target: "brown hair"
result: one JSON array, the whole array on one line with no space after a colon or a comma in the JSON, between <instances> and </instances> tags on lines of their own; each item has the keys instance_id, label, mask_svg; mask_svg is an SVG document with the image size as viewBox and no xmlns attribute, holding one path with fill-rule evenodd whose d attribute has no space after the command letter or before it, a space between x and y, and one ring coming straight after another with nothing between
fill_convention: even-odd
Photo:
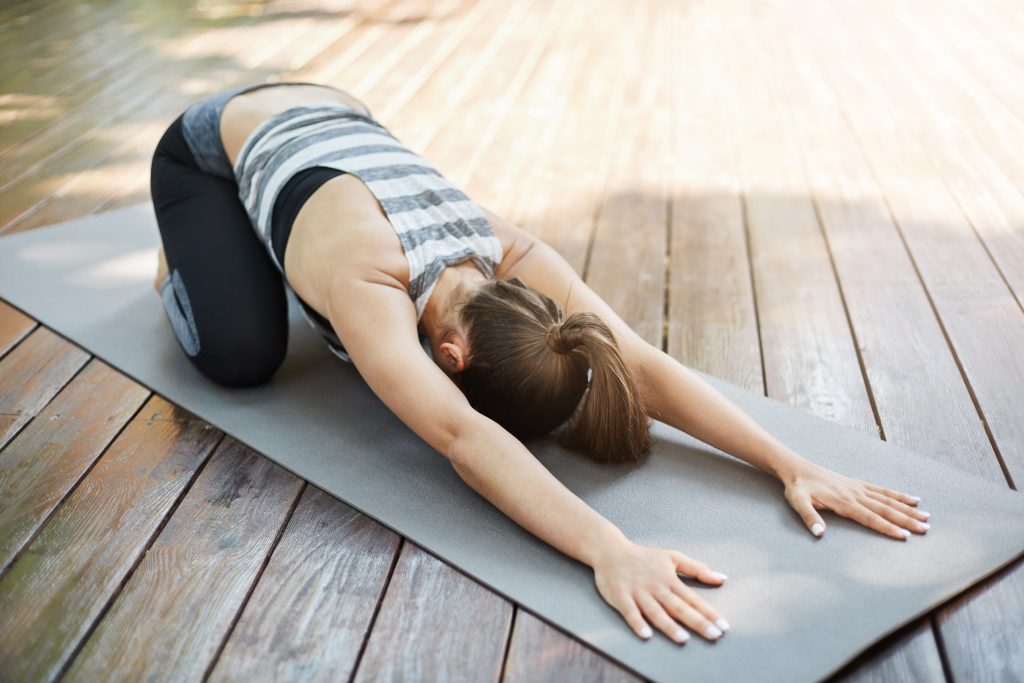
<instances>
[{"instance_id":1,"label":"brown hair","mask_svg":"<svg viewBox=\"0 0 1024 683\"><path fill-rule=\"evenodd\" d=\"M650 450L649 421L634 379L608 326L597 316L586 311L568 317L550 297L514 278L488 281L457 308L465 329L470 353L467 365L454 379L473 407L522 440L543 436L563 424L558 441L569 449L583 452L602 462L634 462Z\"/></svg>"}]
</instances>

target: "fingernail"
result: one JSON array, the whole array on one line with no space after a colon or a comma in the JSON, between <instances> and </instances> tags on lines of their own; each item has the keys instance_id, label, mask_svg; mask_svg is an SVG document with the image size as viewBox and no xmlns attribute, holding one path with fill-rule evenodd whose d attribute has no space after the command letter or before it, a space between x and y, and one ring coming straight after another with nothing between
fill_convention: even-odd
<instances>
[{"instance_id":1,"label":"fingernail","mask_svg":"<svg viewBox=\"0 0 1024 683\"><path fill-rule=\"evenodd\" d=\"M919 511L918 515L919 514L925 518L926 519L930 517L930 513L928 512L923 511Z\"/></svg>"},{"instance_id":2,"label":"fingernail","mask_svg":"<svg viewBox=\"0 0 1024 683\"><path fill-rule=\"evenodd\" d=\"M675 634L675 639L677 642L684 643L689 640L690 636L688 632L684 629L680 628Z\"/></svg>"},{"instance_id":3,"label":"fingernail","mask_svg":"<svg viewBox=\"0 0 1024 683\"><path fill-rule=\"evenodd\" d=\"M717 639L722 635L722 631L717 627L712 625L707 627L705 631L705 636L711 639Z\"/></svg>"},{"instance_id":4,"label":"fingernail","mask_svg":"<svg viewBox=\"0 0 1024 683\"><path fill-rule=\"evenodd\" d=\"M917 522L917 526L919 529L927 531L929 528L930 530L930 525L926 523L921 522Z\"/></svg>"},{"instance_id":5,"label":"fingernail","mask_svg":"<svg viewBox=\"0 0 1024 683\"><path fill-rule=\"evenodd\" d=\"M649 638L653 635L652 630L649 625L644 625L640 631L640 636L645 639Z\"/></svg>"},{"instance_id":6,"label":"fingernail","mask_svg":"<svg viewBox=\"0 0 1024 683\"><path fill-rule=\"evenodd\" d=\"M916 503L920 502L921 498L917 496L910 496L911 499Z\"/></svg>"},{"instance_id":7,"label":"fingernail","mask_svg":"<svg viewBox=\"0 0 1024 683\"><path fill-rule=\"evenodd\" d=\"M724 581L728 578L725 574L718 572L711 572L714 577L722 581Z\"/></svg>"},{"instance_id":8,"label":"fingernail","mask_svg":"<svg viewBox=\"0 0 1024 683\"><path fill-rule=\"evenodd\" d=\"M715 621L715 625L724 632L725 632L730 630L730 626L728 622L723 618L719 618Z\"/></svg>"},{"instance_id":9,"label":"fingernail","mask_svg":"<svg viewBox=\"0 0 1024 683\"><path fill-rule=\"evenodd\" d=\"M901 528L898 530L901 535L905 538L909 537L912 533L908 530L903 528Z\"/></svg>"},{"instance_id":10,"label":"fingernail","mask_svg":"<svg viewBox=\"0 0 1024 683\"><path fill-rule=\"evenodd\" d=\"M816 536L821 536L824 530L823 524L816 523L812 525L811 530L812 534Z\"/></svg>"}]
</instances>

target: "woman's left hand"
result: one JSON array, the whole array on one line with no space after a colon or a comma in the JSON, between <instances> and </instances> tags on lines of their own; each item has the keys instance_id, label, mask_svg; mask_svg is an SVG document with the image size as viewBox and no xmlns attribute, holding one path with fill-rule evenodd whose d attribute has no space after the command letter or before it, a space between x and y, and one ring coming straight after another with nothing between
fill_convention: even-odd
<instances>
[{"instance_id":1,"label":"woman's left hand","mask_svg":"<svg viewBox=\"0 0 1024 683\"><path fill-rule=\"evenodd\" d=\"M808 529L817 537L825 532L825 523L817 511L827 509L885 535L904 541L912 531L923 534L928 530L928 513L915 508L920 499L911 495L851 478L804 460L783 478L786 500L800 515Z\"/></svg>"}]
</instances>

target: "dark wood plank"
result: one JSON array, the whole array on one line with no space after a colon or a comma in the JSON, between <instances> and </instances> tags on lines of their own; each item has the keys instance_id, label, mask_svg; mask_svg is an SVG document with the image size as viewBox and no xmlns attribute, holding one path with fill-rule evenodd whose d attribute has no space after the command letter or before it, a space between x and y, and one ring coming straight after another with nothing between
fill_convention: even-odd
<instances>
[{"instance_id":1,"label":"dark wood plank","mask_svg":"<svg viewBox=\"0 0 1024 683\"><path fill-rule=\"evenodd\" d=\"M72 663L63 680L72 681L167 679L197 680L207 672L256 580L281 529L286 523L305 482L230 437L225 437L124 587Z\"/></svg>"},{"instance_id":2,"label":"dark wood plank","mask_svg":"<svg viewBox=\"0 0 1024 683\"><path fill-rule=\"evenodd\" d=\"M1021 645L1024 634L1024 560L1018 559L1015 563L967 592L952 605L938 612L937 621L951 674L955 681L1019 681L1024 675L1024 649Z\"/></svg>"},{"instance_id":3,"label":"dark wood plank","mask_svg":"<svg viewBox=\"0 0 1024 683\"><path fill-rule=\"evenodd\" d=\"M0 300L0 359L36 327L37 323L32 319L2 300Z\"/></svg>"},{"instance_id":4,"label":"dark wood plank","mask_svg":"<svg viewBox=\"0 0 1024 683\"><path fill-rule=\"evenodd\" d=\"M211 681L244 680L271 680L336 681L350 678L397 554L401 537L311 484L307 486L286 529L211 674Z\"/></svg>"},{"instance_id":5,"label":"dark wood plank","mask_svg":"<svg viewBox=\"0 0 1024 683\"><path fill-rule=\"evenodd\" d=\"M32 419L88 361L90 355L45 327L38 327L0 360L0 448L4 447L24 425Z\"/></svg>"},{"instance_id":6,"label":"dark wood plank","mask_svg":"<svg viewBox=\"0 0 1024 683\"><path fill-rule=\"evenodd\" d=\"M931 626L927 618L923 618L887 637L858 657L829 680L838 683L862 683L898 681L927 681L942 682L946 680Z\"/></svg>"},{"instance_id":7,"label":"dark wood plank","mask_svg":"<svg viewBox=\"0 0 1024 683\"><path fill-rule=\"evenodd\" d=\"M154 395L109 448L72 494L68 497L0 581L0 669L12 680L52 680L61 670L129 574L167 514L171 510L222 435L218 431Z\"/></svg>"},{"instance_id":8,"label":"dark wood plank","mask_svg":"<svg viewBox=\"0 0 1024 683\"><path fill-rule=\"evenodd\" d=\"M148 390L95 357L18 435L0 454L0 575L18 553L149 396Z\"/></svg>"},{"instance_id":9,"label":"dark wood plank","mask_svg":"<svg viewBox=\"0 0 1024 683\"><path fill-rule=\"evenodd\" d=\"M406 540L356 673L354 681L401 680L452 680L497 681L500 673L512 617L512 605L462 573L450 568L446 571L438 571L440 560ZM472 641L466 641L466 633L476 633Z\"/></svg>"},{"instance_id":10,"label":"dark wood plank","mask_svg":"<svg viewBox=\"0 0 1024 683\"><path fill-rule=\"evenodd\" d=\"M616 663L572 637L554 628L529 612L518 609L509 648L503 683L531 683L571 681L582 681L597 683L633 683L639 680L636 675L622 668Z\"/></svg>"}]
</instances>

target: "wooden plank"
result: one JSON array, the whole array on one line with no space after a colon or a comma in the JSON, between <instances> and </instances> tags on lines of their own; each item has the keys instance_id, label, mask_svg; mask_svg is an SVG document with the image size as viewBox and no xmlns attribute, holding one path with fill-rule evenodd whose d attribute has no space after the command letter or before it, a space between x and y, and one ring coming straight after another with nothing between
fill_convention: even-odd
<instances>
[{"instance_id":1,"label":"wooden plank","mask_svg":"<svg viewBox=\"0 0 1024 683\"><path fill-rule=\"evenodd\" d=\"M508 652L506 667L502 679L503 683L535 683L539 681L585 681L589 683L633 683L641 679L583 643L549 625L529 612L518 609Z\"/></svg>"},{"instance_id":2,"label":"wooden plank","mask_svg":"<svg viewBox=\"0 0 1024 683\"><path fill-rule=\"evenodd\" d=\"M513 81L516 71L512 64L521 64L523 45L545 44L533 31L527 31L523 25L528 9L537 3L526 1L500 3L490 7L479 23L467 30L444 56L443 62L435 64L426 80L416 82L413 87L398 88L398 93L383 105L377 116L409 149L426 151L427 144L438 136L438 130L447 120L459 120L464 110L475 103L465 100L468 95L476 95L480 89L488 87L487 77L494 74L497 79ZM385 82L375 86L382 93L387 92ZM438 155L430 152L431 159Z\"/></svg>"},{"instance_id":3,"label":"wooden plank","mask_svg":"<svg viewBox=\"0 0 1024 683\"><path fill-rule=\"evenodd\" d=\"M855 70L847 62L835 60L831 76L853 130L886 197L889 208L970 387L1009 477L1024 477L1024 421L1019 420L1018 387L1024 385L1024 314L943 180L935 171L927 154L898 109L891 106L885 95L894 85L878 86L890 82L884 62L869 72L865 63ZM851 37L833 29L819 38L830 43L828 49L854 49Z\"/></svg>"},{"instance_id":4,"label":"wooden plank","mask_svg":"<svg viewBox=\"0 0 1024 683\"><path fill-rule=\"evenodd\" d=\"M45 327L39 327L16 346L0 361L0 448L4 447L29 420L36 415L85 364L89 358L88 354Z\"/></svg>"},{"instance_id":5,"label":"wooden plank","mask_svg":"<svg viewBox=\"0 0 1024 683\"><path fill-rule=\"evenodd\" d=\"M942 682L946 680L937 645L928 619L924 618L912 623L881 641L859 656L829 680L838 683L863 683L899 681L929 681Z\"/></svg>"},{"instance_id":6,"label":"wooden plank","mask_svg":"<svg viewBox=\"0 0 1024 683\"><path fill-rule=\"evenodd\" d=\"M734 102L720 82L724 54L711 39L711 28L717 20L713 11L704 6L677 7L670 15L676 39L672 41L672 136L674 167L671 193L670 268L668 288L667 353L687 365L760 393L764 393L763 368L739 177L735 162L738 152L734 121Z\"/></svg>"},{"instance_id":7,"label":"wooden plank","mask_svg":"<svg viewBox=\"0 0 1024 683\"><path fill-rule=\"evenodd\" d=\"M31 40L32 49L19 48L9 62L20 66L19 70L0 78L0 154L36 135L91 101L120 73L133 70L137 63L152 60L154 44L184 30L190 23L186 15L176 11L146 11L133 4L121 2L77 17L60 16L62 23L76 28L74 35L55 40L51 37ZM53 58L42 57L38 52L52 49L51 44L57 47Z\"/></svg>"},{"instance_id":8,"label":"wooden plank","mask_svg":"<svg viewBox=\"0 0 1024 683\"><path fill-rule=\"evenodd\" d=\"M1019 559L1011 566L971 589L950 606L938 612L937 621L951 675L957 681L1019 680L1024 670L1024 650L1021 646L1024 633L1024 561Z\"/></svg>"},{"instance_id":9,"label":"wooden plank","mask_svg":"<svg viewBox=\"0 0 1024 683\"><path fill-rule=\"evenodd\" d=\"M355 681L400 680L452 680L497 681L500 674L512 616L512 605L459 571L438 571L436 566L441 561L407 540L403 545L399 559L356 672ZM472 646L467 645L466 632L476 633Z\"/></svg>"},{"instance_id":10,"label":"wooden plank","mask_svg":"<svg viewBox=\"0 0 1024 683\"><path fill-rule=\"evenodd\" d=\"M950 37L940 32L941 27L927 26L927 30L908 32L908 19L903 12L894 12L892 19L901 19L895 27L886 22L879 27L907 35L905 50L917 50L915 61L941 63L941 68L909 70L901 60L888 75L903 84L898 90L890 90L904 103L905 111L921 111L925 116L911 120L919 123L918 134L938 173L942 176L1020 304L1024 299L1024 165L1019 155L1009 151L1024 145L1024 121L1015 116L979 84L973 73L967 72L962 60L952 59L947 45ZM993 78L1005 84L1007 73L990 60L982 64ZM933 22L942 17L949 23L952 11L934 12ZM889 47L884 42L875 44L878 50L888 53ZM975 42L983 42L984 36L974 34Z\"/></svg>"},{"instance_id":11,"label":"wooden plank","mask_svg":"<svg viewBox=\"0 0 1024 683\"><path fill-rule=\"evenodd\" d=\"M766 83L776 76L767 71L759 50L749 49L733 55L731 70L721 74L719 82L735 83L737 137L743 193L765 372L767 394L825 419L877 435L878 431L842 298L813 204L808 196L798 148ZM721 40L737 31L747 34L747 20L726 15L721 23ZM753 110L758 116L744 115Z\"/></svg>"},{"instance_id":12,"label":"wooden plank","mask_svg":"<svg viewBox=\"0 0 1024 683\"><path fill-rule=\"evenodd\" d=\"M305 482L232 438L226 436L125 585L71 665L63 680L72 681L167 679L196 681L206 674L264 566L266 558L294 508Z\"/></svg>"},{"instance_id":13,"label":"wooden plank","mask_svg":"<svg viewBox=\"0 0 1024 683\"><path fill-rule=\"evenodd\" d=\"M544 17L535 20L539 25L535 33L517 32L510 47L499 52L496 68L507 74L507 80L488 78L474 89L457 116L449 117L429 148L430 157L455 172L469 156L475 160L472 169L463 169L459 185L473 199L512 223L521 222L519 208L527 200L523 189L539 169L539 152L545 150L568 109L572 83L579 78L592 44L586 40L586 26L589 13L579 4L556 3ZM470 127L488 140L482 147L472 148L462 131Z\"/></svg>"},{"instance_id":14,"label":"wooden plank","mask_svg":"<svg viewBox=\"0 0 1024 683\"><path fill-rule=\"evenodd\" d=\"M0 214L1 231L20 230L84 214L82 209L42 209L64 194L62 204L66 207L74 200L93 205L106 199L111 185L149 177L136 166L110 169L101 180L96 179L95 166L113 159L134 158L146 163L165 124L161 118L184 107L195 86L184 81L175 89L166 86L189 75L220 87L260 81L278 72L304 50L324 47L322 40L333 37L333 26L307 17L286 17L279 20L261 23L255 18L185 37L180 45L167 45L175 59L166 60L143 79L133 78L132 87L118 86L119 95L104 98L54 127L44 136L36 136L16 157L25 158L28 165L8 161L2 174L5 205ZM248 45L250 50L225 51L224 45ZM111 145L111 138L122 142Z\"/></svg>"},{"instance_id":15,"label":"wooden plank","mask_svg":"<svg viewBox=\"0 0 1024 683\"><path fill-rule=\"evenodd\" d=\"M0 454L0 575L68 493L73 488L148 397L148 390L95 357L18 435Z\"/></svg>"},{"instance_id":16,"label":"wooden plank","mask_svg":"<svg viewBox=\"0 0 1024 683\"><path fill-rule=\"evenodd\" d=\"M4 301L0 299L0 359L35 328L37 323L32 319Z\"/></svg>"},{"instance_id":17,"label":"wooden plank","mask_svg":"<svg viewBox=\"0 0 1024 683\"><path fill-rule=\"evenodd\" d=\"M210 681L243 680L283 680L328 681L349 680L396 557L401 537L312 485L308 485L271 558L211 674Z\"/></svg>"},{"instance_id":18,"label":"wooden plank","mask_svg":"<svg viewBox=\"0 0 1024 683\"><path fill-rule=\"evenodd\" d=\"M636 333L659 349L664 343L669 210L668 189L671 147L664 142L671 137L671 93L669 79L669 52L671 21L656 21L657 9L664 5L647 3L630 9L640 16L641 33L621 35L618 39L625 46L632 43L636 61L623 63L620 73L610 72L603 75L610 81L622 83L624 102L613 124L616 130L612 147L608 150L609 164L603 198L598 208L589 254L583 272L588 285L606 301Z\"/></svg>"},{"instance_id":19,"label":"wooden plank","mask_svg":"<svg viewBox=\"0 0 1024 683\"><path fill-rule=\"evenodd\" d=\"M32 207L6 226L5 231L19 231L84 215L111 207L149 199L148 169L152 151L168 122L194 98L173 88L160 93L132 116L133 126L126 121L111 121L107 127L120 127L119 144L102 146L98 139L72 153L78 171L70 181L59 180L56 192L51 181L46 178L26 184L25 190ZM214 57L205 67L227 71L216 82L218 90L268 79L302 66L321 50L330 46L337 38L337 31L352 28L356 20L338 25L302 19L287 32L278 26L270 43L272 47L248 56L249 70L241 69L222 57ZM248 38L257 45L267 43L268 36ZM193 76L204 76L202 65L194 66Z\"/></svg>"},{"instance_id":20,"label":"wooden plank","mask_svg":"<svg viewBox=\"0 0 1024 683\"><path fill-rule=\"evenodd\" d=\"M591 52L581 76L574 81L568 94L570 104L555 134L547 144L543 160L538 162L521 191L524 203L516 212L522 227L550 244L580 273L584 272L593 233L595 213L601 199L610 157L608 152L617 133L619 114L624 101L623 88L610 86L605 74L631 71L636 60L632 44L624 35L640 36L642 12L630 12L625 19L610 10L591 17L587 24L587 40L590 45L600 45Z\"/></svg>"},{"instance_id":21,"label":"wooden plank","mask_svg":"<svg viewBox=\"0 0 1024 683\"><path fill-rule=\"evenodd\" d=\"M789 74L790 82L778 92L787 103L792 127L802 152L808 185L823 226L886 440L968 471L998 480L1003 477L982 423L929 300L860 147L852 134L820 65L821 55L798 42L761 40L776 62L774 70ZM755 33L762 36L783 35L788 28L782 17L765 11Z\"/></svg>"},{"instance_id":22,"label":"wooden plank","mask_svg":"<svg viewBox=\"0 0 1024 683\"><path fill-rule=\"evenodd\" d=\"M143 552L168 511L173 507L221 436L218 431L154 395L60 507L0 581L0 669L12 680L53 680L72 655L80 639L87 634Z\"/></svg>"}]
</instances>

